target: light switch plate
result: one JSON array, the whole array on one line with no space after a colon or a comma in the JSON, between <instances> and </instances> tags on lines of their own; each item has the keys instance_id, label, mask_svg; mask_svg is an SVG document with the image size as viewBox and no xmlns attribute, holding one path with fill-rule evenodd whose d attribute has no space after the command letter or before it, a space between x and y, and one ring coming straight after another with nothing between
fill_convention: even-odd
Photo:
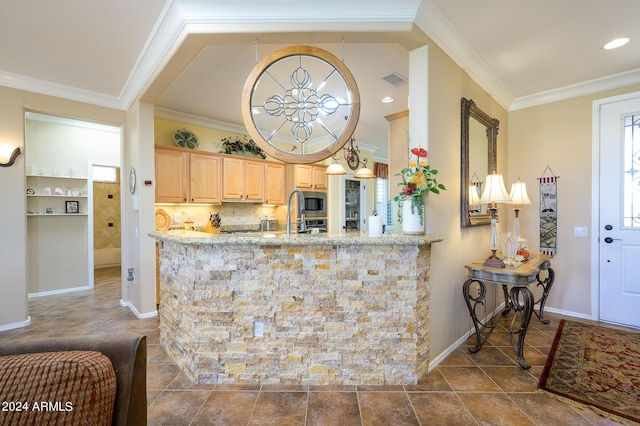
<instances>
[{"instance_id":1,"label":"light switch plate","mask_svg":"<svg viewBox=\"0 0 640 426\"><path fill-rule=\"evenodd\" d=\"M578 238L587 238L588 236L588 229L585 227L575 227L574 230L574 236Z\"/></svg>"}]
</instances>

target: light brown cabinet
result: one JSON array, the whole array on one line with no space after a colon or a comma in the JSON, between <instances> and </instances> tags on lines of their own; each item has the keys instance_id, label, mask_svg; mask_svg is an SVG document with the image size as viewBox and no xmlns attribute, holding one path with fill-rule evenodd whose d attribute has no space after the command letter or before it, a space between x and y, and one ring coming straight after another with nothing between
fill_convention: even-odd
<instances>
[{"instance_id":1,"label":"light brown cabinet","mask_svg":"<svg viewBox=\"0 0 640 426\"><path fill-rule=\"evenodd\" d=\"M287 172L292 174L293 182L293 187L305 190L327 190L328 186L326 173L326 166L304 164L288 165L289 171Z\"/></svg>"},{"instance_id":2,"label":"light brown cabinet","mask_svg":"<svg viewBox=\"0 0 640 426\"><path fill-rule=\"evenodd\" d=\"M222 159L217 155L189 153L190 163L190 187L189 198L192 203L204 203L217 204L221 203L221 197Z\"/></svg>"},{"instance_id":3,"label":"light brown cabinet","mask_svg":"<svg viewBox=\"0 0 640 426\"><path fill-rule=\"evenodd\" d=\"M156 148L155 153L156 183L156 203L196 203L217 204L221 203L221 158L215 154L193 153L171 148Z\"/></svg>"},{"instance_id":4,"label":"light brown cabinet","mask_svg":"<svg viewBox=\"0 0 640 426\"><path fill-rule=\"evenodd\" d=\"M281 205L285 204L285 168L284 164L270 163L265 163L265 203L270 204Z\"/></svg>"},{"instance_id":5,"label":"light brown cabinet","mask_svg":"<svg viewBox=\"0 0 640 426\"><path fill-rule=\"evenodd\" d=\"M261 161L251 160L247 160L239 158L223 157L222 196L223 201L247 201L264 202L264 191L265 163Z\"/></svg>"}]
</instances>

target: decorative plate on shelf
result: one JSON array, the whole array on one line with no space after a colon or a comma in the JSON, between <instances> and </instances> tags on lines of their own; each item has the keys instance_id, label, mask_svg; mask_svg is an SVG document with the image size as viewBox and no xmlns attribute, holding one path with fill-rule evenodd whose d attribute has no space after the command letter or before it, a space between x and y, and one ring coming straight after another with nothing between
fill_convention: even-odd
<instances>
[{"instance_id":1,"label":"decorative plate on shelf","mask_svg":"<svg viewBox=\"0 0 640 426\"><path fill-rule=\"evenodd\" d=\"M198 147L198 140L196 136L191 132L183 128L175 131L173 135L173 139L177 146L184 148L194 149Z\"/></svg>"}]
</instances>

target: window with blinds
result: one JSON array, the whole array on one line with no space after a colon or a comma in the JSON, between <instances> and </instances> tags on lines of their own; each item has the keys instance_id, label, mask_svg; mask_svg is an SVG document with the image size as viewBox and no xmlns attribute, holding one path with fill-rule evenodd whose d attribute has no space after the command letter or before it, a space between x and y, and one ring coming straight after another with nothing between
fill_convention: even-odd
<instances>
[{"instance_id":1,"label":"window with blinds","mask_svg":"<svg viewBox=\"0 0 640 426\"><path fill-rule=\"evenodd\" d=\"M376 208L377 214L383 218L383 222L387 228L393 225L391 218L392 214L391 207L391 202L387 199L389 198L388 179L376 178Z\"/></svg>"}]
</instances>

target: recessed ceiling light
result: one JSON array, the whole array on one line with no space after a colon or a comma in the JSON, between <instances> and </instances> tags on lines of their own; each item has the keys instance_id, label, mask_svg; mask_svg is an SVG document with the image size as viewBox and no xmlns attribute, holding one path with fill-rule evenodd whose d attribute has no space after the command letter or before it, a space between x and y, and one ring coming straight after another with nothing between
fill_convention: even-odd
<instances>
[{"instance_id":1,"label":"recessed ceiling light","mask_svg":"<svg viewBox=\"0 0 640 426\"><path fill-rule=\"evenodd\" d=\"M390 103L394 102L395 99L394 98L389 96L386 96L381 99L381 101L384 103Z\"/></svg>"},{"instance_id":2,"label":"recessed ceiling light","mask_svg":"<svg viewBox=\"0 0 640 426\"><path fill-rule=\"evenodd\" d=\"M608 50L614 49L622 46L626 44L630 41L630 38L626 37L622 38L618 38L613 40L609 42L603 46L603 49Z\"/></svg>"}]
</instances>

